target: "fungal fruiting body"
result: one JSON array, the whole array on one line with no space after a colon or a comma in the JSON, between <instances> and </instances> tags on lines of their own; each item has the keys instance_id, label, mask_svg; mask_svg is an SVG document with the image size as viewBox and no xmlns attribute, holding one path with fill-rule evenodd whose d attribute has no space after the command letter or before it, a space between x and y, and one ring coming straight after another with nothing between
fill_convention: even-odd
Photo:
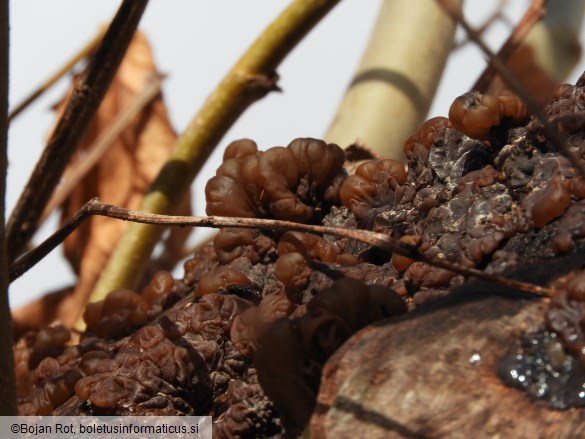
<instances>
[{"instance_id":1,"label":"fungal fruiting body","mask_svg":"<svg viewBox=\"0 0 585 439\"><path fill-rule=\"evenodd\" d=\"M66 346L65 333L57 330L38 336L50 339L51 349L39 350L32 336L17 345L19 405L21 414L53 413L76 409L78 413L143 414L213 414L218 437L259 437L282 434L281 418L289 433L300 431L312 413L323 366L333 352L362 327L434 301L465 281L461 275L346 238L264 230L223 229L210 245L200 248L186 264L183 279L173 279L169 273L159 273L143 291L121 290L87 309L88 329L77 346ZM552 149L538 120L525 120L525 107L514 97L504 93L498 96L466 96L447 118L434 118L424 123L404 144L408 167L389 159L376 159L361 163L350 177L343 167L345 160L342 148L316 139L294 139L288 146L259 151L254 141L243 139L227 146L223 162L206 186L207 214L282 219L320 225L373 230L413 246L427 258L436 258L495 273L541 258L578 249L585 236L585 186L568 161ZM508 373L532 370L541 375L539 356L548 355L551 370L557 374L570 356L583 357L582 293L580 283L554 298L546 316L548 335L529 335L527 341L537 340L545 349L520 352L530 361L520 364L510 357L504 368ZM546 112L557 121L577 155L585 157L584 131L579 108L585 107L585 94L581 86L562 90ZM506 130L506 142L494 142L494 131ZM575 383L574 374L566 383Z\"/></svg>"},{"instance_id":2,"label":"fungal fruiting body","mask_svg":"<svg viewBox=\"0 0 585 439\"><path fill-rule=\"evenodd\" d=\"M525 119L527 114L526 106L521 99L509 90L504 90L497 96L487 94L485 95L475 91L466 93L455 99L449 110L449 119L455 128L471 138L481 140L488 140L491 129L496 126L500 125L502 118L507 117L517 121L521 121Z\"/></svg>"},{"instance_id":3,"label":"fungal fruiting body","mask_svg":"<svg viewBox=\"0 0 585 439\"><path fill-rule=\"evenodd\" d=\"M300 433L308 421L313 410L320 380L321 369L329 356L351 335L370 323L405 312L406 306L402 298L389 288L378 285L367 285L360 281L349 278L344 278L334 282L331 287L321 292L306 304L306 312L300 318L281 318L264 327L258 336L257 348L253 356L260 383L269 397L274 401L285 422L287 432L292 435Z\"/></svg>"}]
</instances>

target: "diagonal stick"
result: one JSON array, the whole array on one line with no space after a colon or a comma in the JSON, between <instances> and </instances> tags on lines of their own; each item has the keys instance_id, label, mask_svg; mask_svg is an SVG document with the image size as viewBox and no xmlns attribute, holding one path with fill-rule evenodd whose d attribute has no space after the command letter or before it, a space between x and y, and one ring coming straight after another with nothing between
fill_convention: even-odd
<instances>
[{"instance_id":1,"label":"diagonal stick","mask_svg":"<svg viewBox=\"0 0 585 439\"><path fill-rule=\"evenodd\" d=\"M327 234L359 241L389 251L463 275L477 278L528 293L547 296L554 295L554 290L540 286L507 278L500 275L488 273L440 258L426 256L420 253L416 247L395 240L384 234L371 231L339 228L268 219L210 216L206 217L188 216L174 216L146 213L123 208L103 203L95 198L85 204L74 217L38 246L25 254L10 267L10 281L15 280L42 259L87 219L93 215L98 215L138 223L171 226L221 228L231 227L253 229L265 229L281 231L298 231L317 234Z\"/></svg>"}]
</instances>

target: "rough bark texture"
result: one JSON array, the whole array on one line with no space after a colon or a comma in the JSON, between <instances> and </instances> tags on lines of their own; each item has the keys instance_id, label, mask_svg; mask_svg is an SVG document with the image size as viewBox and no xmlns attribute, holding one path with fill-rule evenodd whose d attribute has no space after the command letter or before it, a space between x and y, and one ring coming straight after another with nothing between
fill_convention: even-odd
<instances>
[{"instance_id":1,"label":"rough bark texture","mask_svg":"<svg viewBox=\"0 0 585 439\"><path fill-rule=\"evenodd\" d=\"M554 411L533 402L518 390L505 386L496 375L499 361L523 331L537 330L542 323L546 306L543 302L512 299L495 296L474 299L471 294L455 303L446 304L416 317L411 315L401 321L365 329L348 342L326 365L316 411L312 421L312 438L368 437L373 438L501 437L534 438L559 437L581 437L585 432L582 410Z\"/></svg>"}]
</instances>

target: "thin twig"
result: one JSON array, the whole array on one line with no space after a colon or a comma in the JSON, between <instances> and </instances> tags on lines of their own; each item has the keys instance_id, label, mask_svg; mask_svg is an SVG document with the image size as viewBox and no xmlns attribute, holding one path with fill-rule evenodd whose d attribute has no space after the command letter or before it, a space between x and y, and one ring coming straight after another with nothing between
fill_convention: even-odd
<instances>
[{"instance_id":1,"label":"thin twig","mask_svg":"<svg viewBox=\"0 0 585 439\"><path fill-rule=\"evenodd\" d=\"M7 161L8 104L9 62L9 0L0 0L0 371L0 416L17 415L17 402L14 358L12 346L12 329L8 293L9 278L5 234L4 217Z\"/></svg>"},{"instance_id":2,"label":"thin twig","mask_svg":"<svg viewBox=\"0 0 585 439\"><path fill-rule=\"evenodd\" d=\"M511 55L518 49L525 37L535 24L539 22L544 17L547 0L533 0L520 21L515 27L510 35L497 54L498 59L506 63ZM472 89L482 92L486 91L496 75L496 68L490 63L478 78Z\"/></svg>"},{"instance_id":3,"label":"thin twig","mask_svg":"<svg viewBox=\"0 0 585 439\"><path fill-rule=\"evenodd\" d=\"M503 13L500 5L481 25L476 28L477 33L482 36L497 22L499 21L503 22L508 25L511 23ZM454 44L453 50L458 50L462 48L468 44L470 41L467 37Z\"/></svg>"},{"instance_id":4,"label":"thin twig","mask_svg":"<svg viewBox=\"0 0 585 439\"><path fill-rule=\"evenodd\" d=\"M139 211L171 215L187 192L193 180L223 136L242 113L252 104L270 92L278 90L276 69L287 55L320 20L337 4L340 0L294 0L263 32L229 72L209 97L177 141L171 155L140 204ZM116 247L91 294L90 301L100 301L110 290L124 287L132 288L136 285L151 254L162 233L162 228L141 224L130 224Z\"/></svg>"},{"instance_id":5,"label":"thin twig","mask_svg":"<svg viewBox=\"0 0 585 439\"><path fill-rule=\"evenodd\" d=\"M99 136L88 149L88 154L73 169L70 175L66 175L65 181L56 191L48 203L39 221L42 224L55 208L61 205L87 174L99 161L109 148L133 119L160 93L162 76L157 74L155 77L151 78L144 89L131 101L129 105L120 112L111 123L106 126Z\"/></svg>"},{"instance_id":6,"label":"thin twig","mask_svg":"<svg viewBox=\"0 0 585 439\"><path fill-rule=\"evenodd\" d=\"M552 124L548 122L547 117L536 101L526 89L521 82L507 67L487 46L465 20L458 9L451 4L450 0L436 0L441 4L449 15L463 27L469 37L484 53L506 84L524 100L528 109L542 124L546 135L556 150L566 157L581 175L585 176L585 167L580 161L576 154L573 153L566 144L560 133Z\"/></svg>"},{"instance_id":7,"label":"thin twig","mask_svg":"<svg viewBox=\"0 0 585 439\"><path fill-rule=\"evenodd\" d=\"M91 214L88 207L98 199L94 199L87 203L69 220L49 237L36 247L30 250L24 254L10 265L9 275L10 283L19 277L35 265L53 250L57 246L62 242L86 220Z\"/></svg>"},{"instance_id":8,"label":"thin twig","mask_svg":"<svg viewBox=\"0 0 585 439\"><path fill-rule=\"evenodd\" d=\"M10 217L7 226L7 243L9 261L13 261L37 230L40 217L69 160L93 118L116 72L133 36L148 0L124 0L110 25L102 42L75 86L71 97L37 164Z\"/></svg>"},{"instance_id":9,"label":"thin twig","mask_svg":"<svg viewBox=\"0 0 585 439\"><path fill-rule=\"evenodd\" d=\"M10 111L8 119L10 122L45 92L49 89L60 79L66 74L81 60L91 55L95 50L98 44L102 41L106 29L102 28L94 38L89 42L79 51L68 60L36 89L19 103Z\"/></svg>"},{"instance_id":10,"label":"thin twig","mask_svg":"<svg viewBox=\"0 0 585 439\"><path fill-rule=\"evenodd\" d=\"M84 221L91 215L98 215L138 223L170 226L223 228L230 227L252 229L266 229L278 231L298 231L317 234L326 234L358 241L438 267L466 276L470 276L525 292L542 295L553 295L554 291L548 288L510 279L500 275L486 273L477 269L468 267L439 258L426 256L420 253L416 247L395 240L384 234L371 231L322 226L268 219L209 216L210 217L160 215L141 212L118 207L100 202L96 197L84 205L73 218L39 246L24 255L10 267L10 277L11 281L17 278L33 266L58 245Z\"/></svg>"}]
</instances>

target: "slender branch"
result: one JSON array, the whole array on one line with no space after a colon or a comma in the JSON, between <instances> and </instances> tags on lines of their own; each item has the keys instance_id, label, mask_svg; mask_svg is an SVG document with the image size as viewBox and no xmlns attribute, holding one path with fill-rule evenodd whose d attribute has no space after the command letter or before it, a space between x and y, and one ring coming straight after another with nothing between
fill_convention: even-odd
<instances>
[{"instance_id":1,"label":"slender branch","mask_svg":"<svg viewBox=\"0 0 585 439\"><path fill-rule=\"evenodd\" d=\"M518 49L524 38L533 27L537 23L544 17L547 0L533 0L523 16L497 54L497 57L505 64L510 56ZM496 69L490 62L482 73L473 86L471 90L485 92L488 88L496 74Z\"/></svg>"},{"instance_id":2,"label":"slender branch","mask_svg":"<svg viewBox=\"0 0 585 439\"><path fill-rule=\"evenodd\" d=\"M518 94L525 102L529 111L542 123L546 135L556 150L566 157L581 175L585 176L585 167L578 157L569 148L555 126L548 122L547 117L536 101L526 89L521 82L507 67L487 46L466 21L459 10L451 4L450 0L435 0L440 3L451 17L463 27L469 37L484 53L506 84Z\"/></svg>"},{"instance_id":3,"label":"slender branch","mask_svg":"<svg viewBox=\"0 0 585 439\"><path fill-rule=\"evenodd\" d=\"M464 275L474 277L529 293L544 295L551 295L555 292L548 288L535 285L507 278L501 275L491 274L440 258L426 256L420 253L416 247L395 240L384 234L366 230L359 230L322 226L268 219L209 216L209 217L161 215L141 212L118 207L100 202L95 198L84 205L73 218L39 246L24 255L10 267L10 280L16 279L44 257L80 225L84 221L92 215L98 215L137 223L172 226L193 227L266 229L280 231L299 231L309 233L333 235L366 243L384 250L406 256L412 259Z\"/></svg>"},{"instance_id":4,"label":"slender branch","mask_svg":"<svg viewBox=\"0 0 585 439\"><path fill-rule=\"evenodd\" d=\"M219 141L240 115L253 103L272 91L278 90L276 68L304 36L337 4L340 0L294 0L262 33L212 93L176 143L173 152L141 203L139 210L153 213L170 214L181 201L195 177ZM161 235L163 228L149 225L131 224L125 232L96 285L89 300L94 301L100 300L111 290L125 287L132 288L140 278L143 269Z\"/></svg>"},{"instance_id":5,"label":"slender branch","mask_svg":"<svg viewBox=\"0 0 585 439\"><path fill-rule=\"evenodd\" d=\"M121 111L111 123L106 126L99 136L88 149L88 153L81 162L74 167L70 175L67 174L64 182L52 196L40 218L39 223L43 223L46 218L51 214L54 209L63 204L65 200L87 174L98 162L121 133L136 116L160 93L162 76L155 76L149 81L144 89L132 100L128 106Z\"/></svg>"},{"instance_id":6,"label":"slender branch","mask_svg":"<svg viewBox=\"0 0 585 439\"><path fill-rule=\"evenodd\" d=\"M104 38L75 87L66 108L36 166L11 215L7 225L7 244L10 261L14 260L35 232L41 215L68 162L93 118L112 80L133 36L148 0L124 0L108 29Z\"/></svg>"},{"instance_id":7,"label":"slender branch","mask_svg":"<svg viewBox=\"0 0 585 439\"><path fill-rule=\"evenodd\" d=\"M49 237L36 247L23 254L16 261L11 264L9 272L9 278L11 282L18 278L35 265L53 250L57 246L62 242L82 224L91 214L89 210L89 206L97 201L96 198L82 206L80 210L69 220Z\"/></svg>"},{"instance_id":8,"label":"slender branch","mask_svg":"<svg viewBox=\"0 0 585 439\"><path fill-rule=\"evenodd\" d=\"M105 33L105 28L99 30L97 35L72 57L68 60L55 72L48 78L35 90L14 107L9 114L9 123L45 92L49 89L60 79L66 74L81 60L91 55L102 40Z\"/></svg>"},{"instance_id":9,"label":"slender branch","mask_svg":"<svg viewBox=\"0 0 585 439\"><path fill-rule=\"evenodd\" d=\"M12 345L12 328L8 295L8 288L9 282L4 220L7 160L8 105L9 57L9 0L0 0L0 371L0 415L4 416L17 414L15 378L15 369Z\"/></svg>"}]
</instances>

